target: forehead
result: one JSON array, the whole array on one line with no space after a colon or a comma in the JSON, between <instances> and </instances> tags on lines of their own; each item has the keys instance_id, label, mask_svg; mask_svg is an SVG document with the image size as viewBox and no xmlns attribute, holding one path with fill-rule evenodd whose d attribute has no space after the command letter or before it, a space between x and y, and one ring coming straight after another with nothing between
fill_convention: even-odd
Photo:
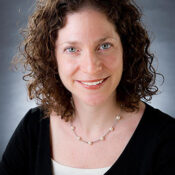
<instances>
[{"instance_id":1,"label":"forehead","mask_svg":"<svg viewBox=\"0 0 175 175\"><path fill-rule=\"evenodd\" d=\"M66 16L66 22L64 27L58 31L58 39L59 41L72 40L86 40L90 39L97 40L102 37L116 37L117 33L114 24L111 23L107 18L105 14L100 12L93 9L85 8L87 9L83 9L77 12L71 13Z\"/></svg>"}]
</instances>

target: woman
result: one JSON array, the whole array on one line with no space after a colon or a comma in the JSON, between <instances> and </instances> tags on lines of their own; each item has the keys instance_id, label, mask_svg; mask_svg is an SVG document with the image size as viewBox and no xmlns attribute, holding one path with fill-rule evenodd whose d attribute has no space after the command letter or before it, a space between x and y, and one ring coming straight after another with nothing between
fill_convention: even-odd
<instances>
[{"instance_id":1,"label":"woman","mask_svg":"<svg viewBox=\"0 0 175 175\"><path fill-rule=\"evenodd\" d=\"M0 166L0 174L7 175L17 174L40 175L58 174L65 175L72 174L76 175L80 174L86 175L119 174L150 175L173 174L175 170L174 166L175 160L175 138L174 134L175 128L175 122L173 118L152 107L141 101L141 99L148 101L158 90L155 84L156 73L152 65L153 56L149 51L150 40L140 21L140 12L132 2L128 0L62 0L39 0L34 12L29 21L29 25L25 33L23 59L25 68L29 69L29 73L23 77L28 77L30 81L28 83L29 96L38 100L39 107L31 109L22 120L14 133L4 153Z\"/></svg>"}]
</instances>

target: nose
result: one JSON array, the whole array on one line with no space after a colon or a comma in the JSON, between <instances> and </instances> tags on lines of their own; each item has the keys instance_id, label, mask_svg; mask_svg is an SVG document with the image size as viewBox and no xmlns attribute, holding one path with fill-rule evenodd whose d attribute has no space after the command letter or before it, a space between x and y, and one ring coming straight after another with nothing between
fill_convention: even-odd
<instances>
[{"instance_id":1,"label":"nose","mask_svg":"<svg viewBox=\"0 0 175 175\"><path fill-rule=\"evenodd\" d=\"M91 51L86 51L88 52L85 52L81 59L80 68L83 72L90 74L96 74L102 70L102 64L100 59L97 54Z\"/></svg>"}]
</instances>

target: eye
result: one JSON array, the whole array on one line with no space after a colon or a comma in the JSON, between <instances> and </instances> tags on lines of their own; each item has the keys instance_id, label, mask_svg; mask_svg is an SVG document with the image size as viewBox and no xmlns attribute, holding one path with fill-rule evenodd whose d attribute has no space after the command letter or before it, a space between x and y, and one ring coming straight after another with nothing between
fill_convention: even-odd
<instances>
[{"instance_id":1,"label":"eye","mask_svg":"<svg viewBox=\"0 0 175 175\"><path fill-rule=\"evenodd\" d=\"M105 50L110 48L110 47L113 45L109 43L105 43L101 45L99 49L101 50Z\"/></svg>"},{"instance_id":2,"label":"eye","mask_svg":"<svg viewBox=\"0 0 175 175\"><path fill-rule=\"evenodd\" d=\"M74 47L68 47L70 48L66 48L65 51L68 52L73 53L77 51Z\"/></svg>"}]
</instances>

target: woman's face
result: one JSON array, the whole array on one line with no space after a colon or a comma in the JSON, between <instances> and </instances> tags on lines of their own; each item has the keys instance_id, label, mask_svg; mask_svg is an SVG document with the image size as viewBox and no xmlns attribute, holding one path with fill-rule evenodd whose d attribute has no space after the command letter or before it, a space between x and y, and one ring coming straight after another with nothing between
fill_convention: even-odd
<instances>
[{"instance_id":1,"label":"woman's face","mask_svg":"<svg viewBox=\"0 0 175 175\"><path fill-rule=\"evenodd\" d=\"M116 94L116 89L120 81L122 75L123 65L123 53L122 46L119 35L118 35L113 24L109 22L104 14L99 12L92 9L82 9L81 11L70 14L68 14L66 20L66 24L63 28L58 31L58 37L56 41L55 53L57 59L59 75L64 85L72 94L74 100L78 100L89 105L97 105L109 99L114 97Z\"/></svg>"}]
</instances>

